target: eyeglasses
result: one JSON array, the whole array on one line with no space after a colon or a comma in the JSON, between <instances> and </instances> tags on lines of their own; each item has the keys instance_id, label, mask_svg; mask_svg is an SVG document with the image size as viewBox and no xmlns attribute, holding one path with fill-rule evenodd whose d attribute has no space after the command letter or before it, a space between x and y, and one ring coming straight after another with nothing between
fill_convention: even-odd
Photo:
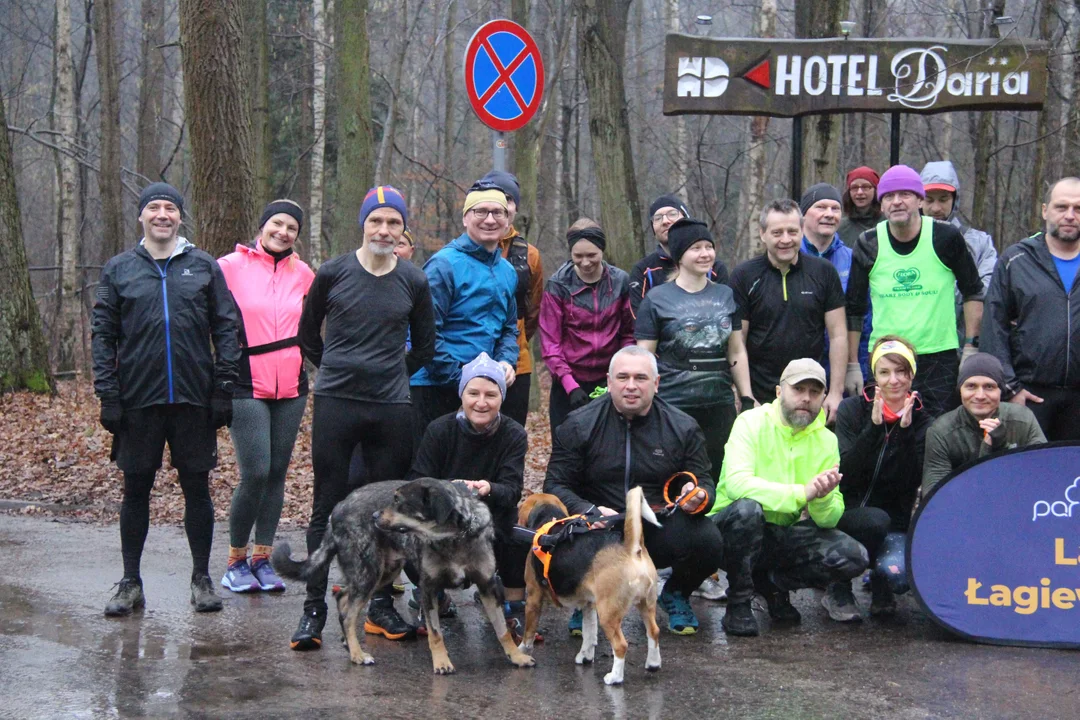
<instances>
[{"instance_id":1,"label":"eyeglasses","mask_svg":"<svg viewBox=\"0 0 1080 720\"><path fill-rule=\"evenodd\" d=\"M662 222L665 218L673 222L676 221L682 217L682 212L676 209L672 209L665 212L654 214L651 219L653 223L657 223Z\"/></svg>"},{"instance_id":2,"label":"eyeglasses","mask_svg":"<svg viewBox=\"0 0 1080 720\"><path fill-rule=\"evenodd\" d=\"M849 186L849 190L852 191L871 192L875 189L873 185L868 183L855 183Z\"/></svg>"},{"instance_id":3,"label":"eyeglasses","mask_svg":"<svg viewBox=\"0 0 1080 720\"><path fill-rule=\"evenodd\" d=\"M507 211L501 208L497 208L488 210L476 208L472 208L470 211L477 220L484 220L490 215L495 221L501 221L507 217Z\"/></svg>"}]
</instances>

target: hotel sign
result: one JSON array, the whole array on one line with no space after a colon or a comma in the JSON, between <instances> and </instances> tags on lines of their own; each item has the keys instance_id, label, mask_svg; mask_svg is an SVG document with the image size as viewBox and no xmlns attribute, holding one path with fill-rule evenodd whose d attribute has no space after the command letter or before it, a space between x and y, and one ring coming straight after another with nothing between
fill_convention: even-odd
<instances>
[{"instance_id":1,"label":"hotel sign","mask_svg":"<svg viewBox=\"0 0 1080 720\"><path fill-rule=\"evenodd\" d=\"M1005 40L902 39L755 40L712 38L669 33L666 40L663 114L712 114L792 116L839 112L887 112L930 113L971 109L1040 109L1046 97L1048 51L1045 42Z\"/></svg>"}]
</instances>

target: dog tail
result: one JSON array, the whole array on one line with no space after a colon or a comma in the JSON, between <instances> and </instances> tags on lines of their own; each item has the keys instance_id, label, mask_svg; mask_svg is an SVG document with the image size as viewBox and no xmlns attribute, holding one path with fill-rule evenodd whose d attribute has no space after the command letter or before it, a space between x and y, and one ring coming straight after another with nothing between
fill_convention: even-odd
<instances>
[{"instance_id":1,"label":"dog tail","mask_svg":"<svg viewBox=\"0 0 1080 720\"><path fill-rule=\"evenodd\" d=\"M291 547L286 541L274 548L271 558L271 564L275 571L283 577L296 580L307 580L313 573L326 567L333 559L337 555L338 549L329 524L320 547L306 559L302 561L294 560L291 556Z\"/></svg>"},{"instance_id":2,"label":"dog tail","mask_svg":"<svg viewBox=\"0 0 1080 720\"><path fill-rule=\"evenodd\" d=\"M643 521L647 521L660 528L660 524L655 514L646 501L641 487L635 487L627 494L624 526L623 533L623 544L625 549L635 556L640 556L644 550Z\"/></svg>"}]
</instances>

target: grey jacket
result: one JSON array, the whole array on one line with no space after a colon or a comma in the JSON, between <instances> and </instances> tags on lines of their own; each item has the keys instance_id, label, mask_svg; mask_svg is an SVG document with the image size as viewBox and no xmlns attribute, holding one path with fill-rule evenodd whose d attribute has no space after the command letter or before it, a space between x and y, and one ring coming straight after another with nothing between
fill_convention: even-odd
<instances>
[{"instance_id":1,"label":"grey jacket","mask_svg":"<svg viewBox=\"0 0 1080 720\"><path fill-rule=\"evenodd\" d=\"M1033 413L1024 406L1001 402L996 416L1002 422L991 434L992 448L984 442L984 432L971 414L962 406L939 417L929 428L926 435L922 487L923 497L944 478L959 467L979 458L1004 450L1045 443L1046 439Z\"/></svg>"},{"instance_id":2,"label":"grey jacket","mask_svg":"<svg viewBox=\"0 0 1080 720\"><path fill-rule=\"evenodd\" d=\"M961 230L968 248L978 269L984 292L988 288L997 260L997 252L991 235L983 231L968 226L961 218L958 211L959 203L954 201L953 210L947 221ZM921 173L922 184L943 183L956 188L955 196L959 197L960 181L951 161L934 161L926 164ZM961 302L960 294L957 292L957 303Z\"/></svg>"}]
</instances>

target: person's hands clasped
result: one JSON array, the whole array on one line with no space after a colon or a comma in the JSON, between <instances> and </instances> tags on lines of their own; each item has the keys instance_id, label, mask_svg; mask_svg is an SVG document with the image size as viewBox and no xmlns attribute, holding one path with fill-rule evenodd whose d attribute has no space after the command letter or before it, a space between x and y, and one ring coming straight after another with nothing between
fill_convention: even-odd
<instances>
[{"instance_id":1,"label":"person's hands clasped","mask_svg":"<svg viewBox=\"0 0 1080 720\"><path fill-rule=\"evenodd\" d=\"M986 418L978 422L979 426L984 432L984 436L983 441L992 448L993 442L991 435L1001 424L1001 420L998 418Z\"/></svg>"},{"instance_id":2,"label":"person's hands clasped","mask_svg":"<svg viewBox=\"0 0 1080 720\"><path fill-rule=\"evenodd\" d=\"M881 425L884 421L884 415L883 411L884 405L884 401L883 394L875 388L874 396L872 405L871 416L872 423L875 425Z\"/></svg>"},{"instance_id":3,"label":"person's hands clasped","mask_svg":"<svg viewBox=\"0 0 1080 720\"><path fill-rule=\"evenodd\" d=\"M842 475L838 470L838 466L835 466L819 474L804 486L806 495L807 502L823 497L833 490L840 482Z\"/></svg>"},{"instance_id":4,"label":"person's hands clasped","mask_svg":"<svg viewBox=\"0 0 1080 720\"><path fill-rule=\"evenodd\" d=\"M914 407L917 395L917 393L910 393L907 398L900 414L900 428L906 428L910 426L913 420Z\"/></svg>"}]
</instances>

